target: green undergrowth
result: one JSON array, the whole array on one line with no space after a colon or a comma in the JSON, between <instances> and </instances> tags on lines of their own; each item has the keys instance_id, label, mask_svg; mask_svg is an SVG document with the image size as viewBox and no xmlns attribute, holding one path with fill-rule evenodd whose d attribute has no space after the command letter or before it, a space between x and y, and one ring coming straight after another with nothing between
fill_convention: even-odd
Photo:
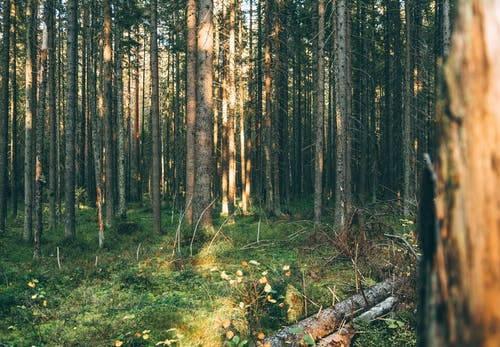
<instances>
[{"instance_id":1,"label":"green undergrowth","mask_svg":"<svg viewBox=\"0 0 500 347\"><path fill-rule=\"evenodd\" d=\"M237 213L232 219L214 216L214 233L203 238L200 230L192 241L192 229L180 223L180 247L175 236L179 225L179 213L163 209L163 235L154 235L150 209L136 205L129 209L126 221L117 221L115 227L106 230L104 247L99 250L95 210L82 206L77 212L77 231L75 240L65 241L63 223L43 234L42 258L33 260L32 246L22 241L22 216L8 222L8 232L0 237L0 346L149 346L160 345L183 346L252 346L262 337L353 294L360 285L369 286L389 275L399 266L401 272L411 271L403 261L392 266L405 252L376 235L369 236L378 242L355 241L357 251L350 250L352 241L327 224L315 229L307 209L292 205L286 216L271 219L257 210L247 217ZM411 345L414 337L413 320L403 318L404 326L391 330L385 322L365 328L358 338L357 346L369 346L363 340L403 339ZM410 231L398 221L390 223L402 233ZM370 260L371 252L377 252L377 261ZM371 229L363 234L380 233Z\"/></svg>"}]
</instances>

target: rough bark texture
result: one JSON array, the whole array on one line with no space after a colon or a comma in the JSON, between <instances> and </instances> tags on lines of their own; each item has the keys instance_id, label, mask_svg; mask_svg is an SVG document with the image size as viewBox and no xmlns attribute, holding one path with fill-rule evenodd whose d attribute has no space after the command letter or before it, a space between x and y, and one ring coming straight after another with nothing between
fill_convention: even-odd
<instances>
[{"instance_id":1,"label":"rough bark texture","mask_svg":"<svg viewBox=\"0 0 500 347\"><path fill-rule=\"evenodd\" d=\"M35 174L35 192L34 203L35 213L34 236L34 257L37 258L41 256L41 240L43 229L43 203L42 199L43 187L46 184L43 172L44 168L43 162L44 146L44 130L46 110L47 73L47 57L48 35L46 26L44 26L41 51L40 59L39 78L40 83L38 105L36 123L36 136L35 151L36 155Z\"/></svg>"},{"instance_id":2,"label":"rough bark texture","mask_svg":"<svg viewBox=\"0 0 500 347\"><path fill-rule=\"evenodd\" d=\"M187 0L187 39L186 94L186 182L186 208L185 219L188 224L192 224L192 200L194 188L195 156L194 147L196 116L196 31L196 0Z\"/></svg>"},{"instance_id":3,"label":"rough bark texture","mask_svg":"<svg viewBox=\"0 0 500 347\"><path fill-rule=\"evenodd\" d=\"M315 223L319 223L321 221L322 209L322 193L323 189L322 185L323 171L323 154L324 120L324 38L325 34L324 27L324 17L325 15L324 0L318 0L318 37L317 74L318 78L316 91L317 97L317 110L315 121L315 168L314 207L314 217Z\"/></svg>"},{"instance_id":4,"label":"rough bark texture","mask_svg":"<svg viewBox=\"0 0 500 347\"><path fill-rule=\"evenodd\" d=\"M440 137L438 176L439 180L436 204L440 230L435 251L423 254L430 259L435 280L431 283L433 296L427 298L432 309L427 329L433 332L427 341L421 341L422 346L498 346L500 339L500 301L497 296L500 291L500 232L499 217L500 195L500 154L498 147L500 136L499 104L500 100L500 66L497 61L500 54L500 1L464 0L459 2L459 9L456 30L452 38L452 46L445 71L446 83L449 102L438 109L439 132Z\"/></svg>"},{"instance_id":5,"label":"rough bark texture","mask_svg":"<svg viewBox=\"0 0 500 347\"><path fill-rule=\"evenodd\" d=\"M126 161L125 136L125 131L124 127L125 123L123 108L123 68L122 37L123 33L121 28L118 28L116 36L116 42L115 46L116 52L116 59L115 63L116 75L116 114L117 124L116 122L117 130L117 154L118 204L118 215L122 220L126 218L126 185L125 187L126 175L125 169Z\"/></svg>"},{"instance_id":6,"label":"rough bark texture","mask_svg":"<svg viewBox=\"0 0 500 347\"><path fill-rule=\"evenodd\" d=\"M193 196L193 225L196 225L200 219L200 227L207 229L212 228L212 220L210 210L208 207L211 203L211 184L212 162L212 88L213 65L212 52L213 47L212 26L212 0L200 0L198 11L198 50L197 65L198 69L197 84L196 127L195 150L195 188Z\"/></svg>"},{"instance_id":7,"label":"rough bark texture","mask_svg":"<svg viewBox=\"0 0 500 347\"><path fill-rule=\"evenodd\" d=\"M11 0L11 38L12 54L11 75L12 73L11 82L11 93L12 97L11 108L11 151L10 155L11 167L11 172L19 172L19 150L20 146L18 142L18 124L17 120L18 112L18 90L19 88L17 82L17 62L18 50L16 42L17 42L17 12L15 0ZM11 175L11 193L12 215L17 218L18 209L19 183L22 180L16 175Z\"/></svg>"},{"instance_id":8,"label":"rough bark texture","mask_svg":"<svg viewBox=\"0 0 500 347\"><path fill-rule=\"evenodd\" d=\"M157 0L151 0L151 37L150 54L152 91L151 98L152 116L151 114L152 122L151 126L152 134L152 155L151 198L153 213L153 229L157 234L161 234L161 200L160 187L161 173L160 140L159 103L158 49L157 44Z\"/></svg>"},{"instance_id":9,"label":"rough bark texture","mask_svg":"<svg viewBox=\"0 0 500 347\"><path fill-rule=\"evenodd\" d=\"M67 52L68 61L67 68L67 105L66 103L67 113L65 127L65 139L66 143L65 164L65 225L65 234L67 238L75 238L75 129L78 105L77 92L78 85L77 81L78 75L78 61L77 57L78 51L78 13L76 0L69 0L68 5L68 29Z\"/></svg>"},{"instance_id":10,"label":"rough bark texture","mask_svg":"<svg viewBox=\"0 0 500 347\"><path fill-rule=\"evenodd\" d=\"M284 347L292 345L302 340L304 334L308 334L315 340L321 338L334 332L340 325L343 321L353 315L365 310L387 298L393 292L399 281L390 279L379 283L368 289L364 290L364 296L361 292L329 308L323 310L319 313L309 317L291 326L287 327L274 335L266 339L264 343L269 342L271 347ZM294 333L294 331L300 328L301 333Z\"/></svg>"},{"instance_id":11,"label":"rough bark texture","mask_svg":"<svg viewBox=\"0 0 500 347\"><path fill-rule=\"evenodd\" d=\"M111 5L110 0L103 0L104 23L103 36L103 103L104 121L105 165L105 195L106 217L106 224L109 226L113 225L115 214L115 204L113 190L115 177L113 177L114 160L113 141L113 125L112 79L112 55L111 10Z\"/></svg>"},{"instance_id":12,"label":"rough bark texture","mask_svg":"<svg viewBox=\"0 0 500 347\"><path fill-rule=\"evenodd\" d=\"M350 77L349 47L348 10L348 0L339 0L337 3L337 37L335 54L336 68L336 99L337 111L336 118L337 140L337 179L335 191L335 222L340 226L344 226L351 197L350 157L349 134L350 102L351 104Z\"/></svg>"},{"instance_id":13,"label":"rough bark texture","mask_svg":"<svg viewBox=\"0 0 500 347\"><path fill-rule=\"evenodd\" d=\"M236 38L235 34L236 28L236 0L230 0L229 7L229 41L228 64L228 91L229 105L228 144L228 162L229 166L228 187L228 201L229 213L232 214L234 210L236 191L236 143L235 134L236 112Z\"/></svg>"},{"instance_id":14,"label":"rough bark texture","mask_svg":"<svg viewBox=\"0 0 500 347\"><path fill-rule=\"evenodd\" d=\"M49 165L48 179L49 201L49 209L50 213L49 218L49 225L51 229L55 228L57 219L56 204L57 174L57 150L56 146L57 140L57 134L58 128L56 119L56 75L55 28L55 5L54 0L47 0L45 10L47 14L46 20L48 39L48 75L47 79L48 85L48 107L47 111L48 115L49 145Z\"/></svg>"},{"instance_id":15,"label":"rough bark texture","mask_svg":"<svg viewBox=\"0 0 500 347\"><path fill-rule=\"evenodd\" d=\"M33 151L34 149L34 119L36 119L36 26L37 0L29 0L26 7L27 28L26 33L26 68L25 77L26 87L25 91L26 95L25 128L25 146L24 169L24 201L25 205L24 228L23 237L25 241L30 241L32 237L33 217L33 195L34 169Z\"/></svg>"},{"instance_id":16,"label":"rough bark texture","mask_svg":"<svg viewBox=\"0 0 500 347\"><path fill-rule=\"evenodd\" d=\"M5 233L5 226L7 210L7 202L8 182L7 178L8 154L8 131L9 109L9 71L10 33L10 0L4 0L3 9L4 7L3 20L3 35L2 50L0 59L1 63L2 81L0 94L0 179L0 234Z\"/></svg>"}]
</instances>

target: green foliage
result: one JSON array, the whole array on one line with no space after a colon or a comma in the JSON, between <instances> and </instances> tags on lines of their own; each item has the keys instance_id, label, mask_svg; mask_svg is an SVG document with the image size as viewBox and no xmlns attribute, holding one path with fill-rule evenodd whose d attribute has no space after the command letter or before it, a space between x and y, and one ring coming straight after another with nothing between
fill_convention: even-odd
<instances>
[{"instance_id":1,"label":"green foliage","mask_svg":"<svg viewBox=\"0 0 500 347\"><path fill-rule=\"evenodd\" d=\"M394 347L405 347L416 346L415 321L415 316L407 313L402 313L397 316L398 317L382 319L370 324L361 322L355 324L359 332L356 336L353 343L353 347L377 347L381 346Z\"/></svg>"},{"instance_id":2,"label":"green foliage","mask_svg":"<svg viewBox=\"0 0 500 347\"><path fill-rule=\"evenodd\" d=\"M313 224L299 217L286 220L268 220L264 215L236 216L234 224L220 226L225 219L216 217L214 223L217 234L196 247L193 257L189 256L190 228L181 226L181 249L173 252L178 215L165 210L164 227L166 232L162 237L152 233L151 213L138 205L128 211L127 221L118 223L115 228L105 229L105 249L98 249L98 236L94 210L82 205L77 212L77 239L69 242L64 239L63 225L44 233L41 258L35 262L32 257L32 246L22 241L22 221L9 221L10 227L0 242L0 344L19 346L39 345L128 346L247 346L287 324L287 305L285 301L287 289L293 285L298 302L303 305L302 292L307 291L309 309L293 319L300 319L318 309L331 305L333 287L339 300L353 294L354 274L350 260L336 257L337 251L321 233L315 232ZM378 322L375 328L368 327L360 337L369 333L394 339L394 343L411 340L414 325L408 318L396 318L406 325L392 329L384 322ZM59 270L57 259L57 246L61 265ZM257 229L260 239L256 243ZM223 326L227 318L230 325Z\"/></svg>"}]
</instances>

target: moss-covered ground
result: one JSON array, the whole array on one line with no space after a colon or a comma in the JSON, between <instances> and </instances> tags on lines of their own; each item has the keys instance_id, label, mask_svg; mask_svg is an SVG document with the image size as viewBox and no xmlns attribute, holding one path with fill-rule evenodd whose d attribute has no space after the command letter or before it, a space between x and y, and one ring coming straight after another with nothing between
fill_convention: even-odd
<instances>
[{"instance_id":1,"label":"moss-covered ground","mask_svg":"<svg viewBox=\"0 0 500 347\"><path fill-rule=\"evenodd\" d=\"M405 249L383 238L384 228L389 227L411 236L411 224L403 223L397 218L377 218L368 213L357 225L349 237L326 224L315 229L305 206L298 206L283 218L269 218L256 210L249 216L235 215L233 222L214 215L215 232L202 238L199 230L191 246L192 230L182 223L179 229L179 213L163 208L163 235L153 234L150 208L137 205L130 208L127 219L106 230L104 247L99 250L95 211L87 206L77 210L77 238L71 242L65 241L63 222L54 230L46 230L43 235L42 258L33 260L32 246L22 240L23 216L9 220L7 233L0 236L0 346L151 346L158 345L215 347L225 345L252 345L260 338L292 322L353 294L360 285L368 286L396 272L409 275L413 271ZM410 297L407 313L361 328L355 346L401 346L414 344L414 309ZM180 233L180 246L175 240L178 229Z\"/></svg>"}]
</instances>

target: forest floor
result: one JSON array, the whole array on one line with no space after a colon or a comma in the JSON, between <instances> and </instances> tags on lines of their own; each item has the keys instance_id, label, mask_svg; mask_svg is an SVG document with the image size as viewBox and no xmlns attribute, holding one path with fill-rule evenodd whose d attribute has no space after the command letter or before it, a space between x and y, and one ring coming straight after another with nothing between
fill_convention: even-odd
<instances>
[{"instance_id":1,"label":"forest floor","mask_svg":"<svg viewBox=\"0 0 500 347\"><path fill-rule=\"evenodd\" d=\"M135 205L129 210L126 222L119 222L115 228L107 230L104 248L98 249L97 229L94 210L82 205L77 212L77 237L73 242L65 242L63 224L43 234L42 258L37 261L32 258L32 246L22 242L23 216L9 222L9 231L0 238L0 346L151 346L158 345L215 347L252 345L261 338L284 326L354 294L360 286L367 287L392 275L407 277L410 284L399 294L403 298L399 313L358 328L359 333L354 341L353 346L415 346L415 261L405 248L382 236L387 232L402 235L414 243L414 223L396 217L388 205L356 211L349 232L337 231L327 223L316 229L310 219L312 214L304 204L290 208L289 216L272 220L255 210L250 216L235 215L233 223L214 215L215 235L200 242L197 237L190 250L191 228L181 225L181 247L174 246L180 215L165 208L163 212L163 236L153 234L150 208Z\"/></svg>"}]
</instances>

